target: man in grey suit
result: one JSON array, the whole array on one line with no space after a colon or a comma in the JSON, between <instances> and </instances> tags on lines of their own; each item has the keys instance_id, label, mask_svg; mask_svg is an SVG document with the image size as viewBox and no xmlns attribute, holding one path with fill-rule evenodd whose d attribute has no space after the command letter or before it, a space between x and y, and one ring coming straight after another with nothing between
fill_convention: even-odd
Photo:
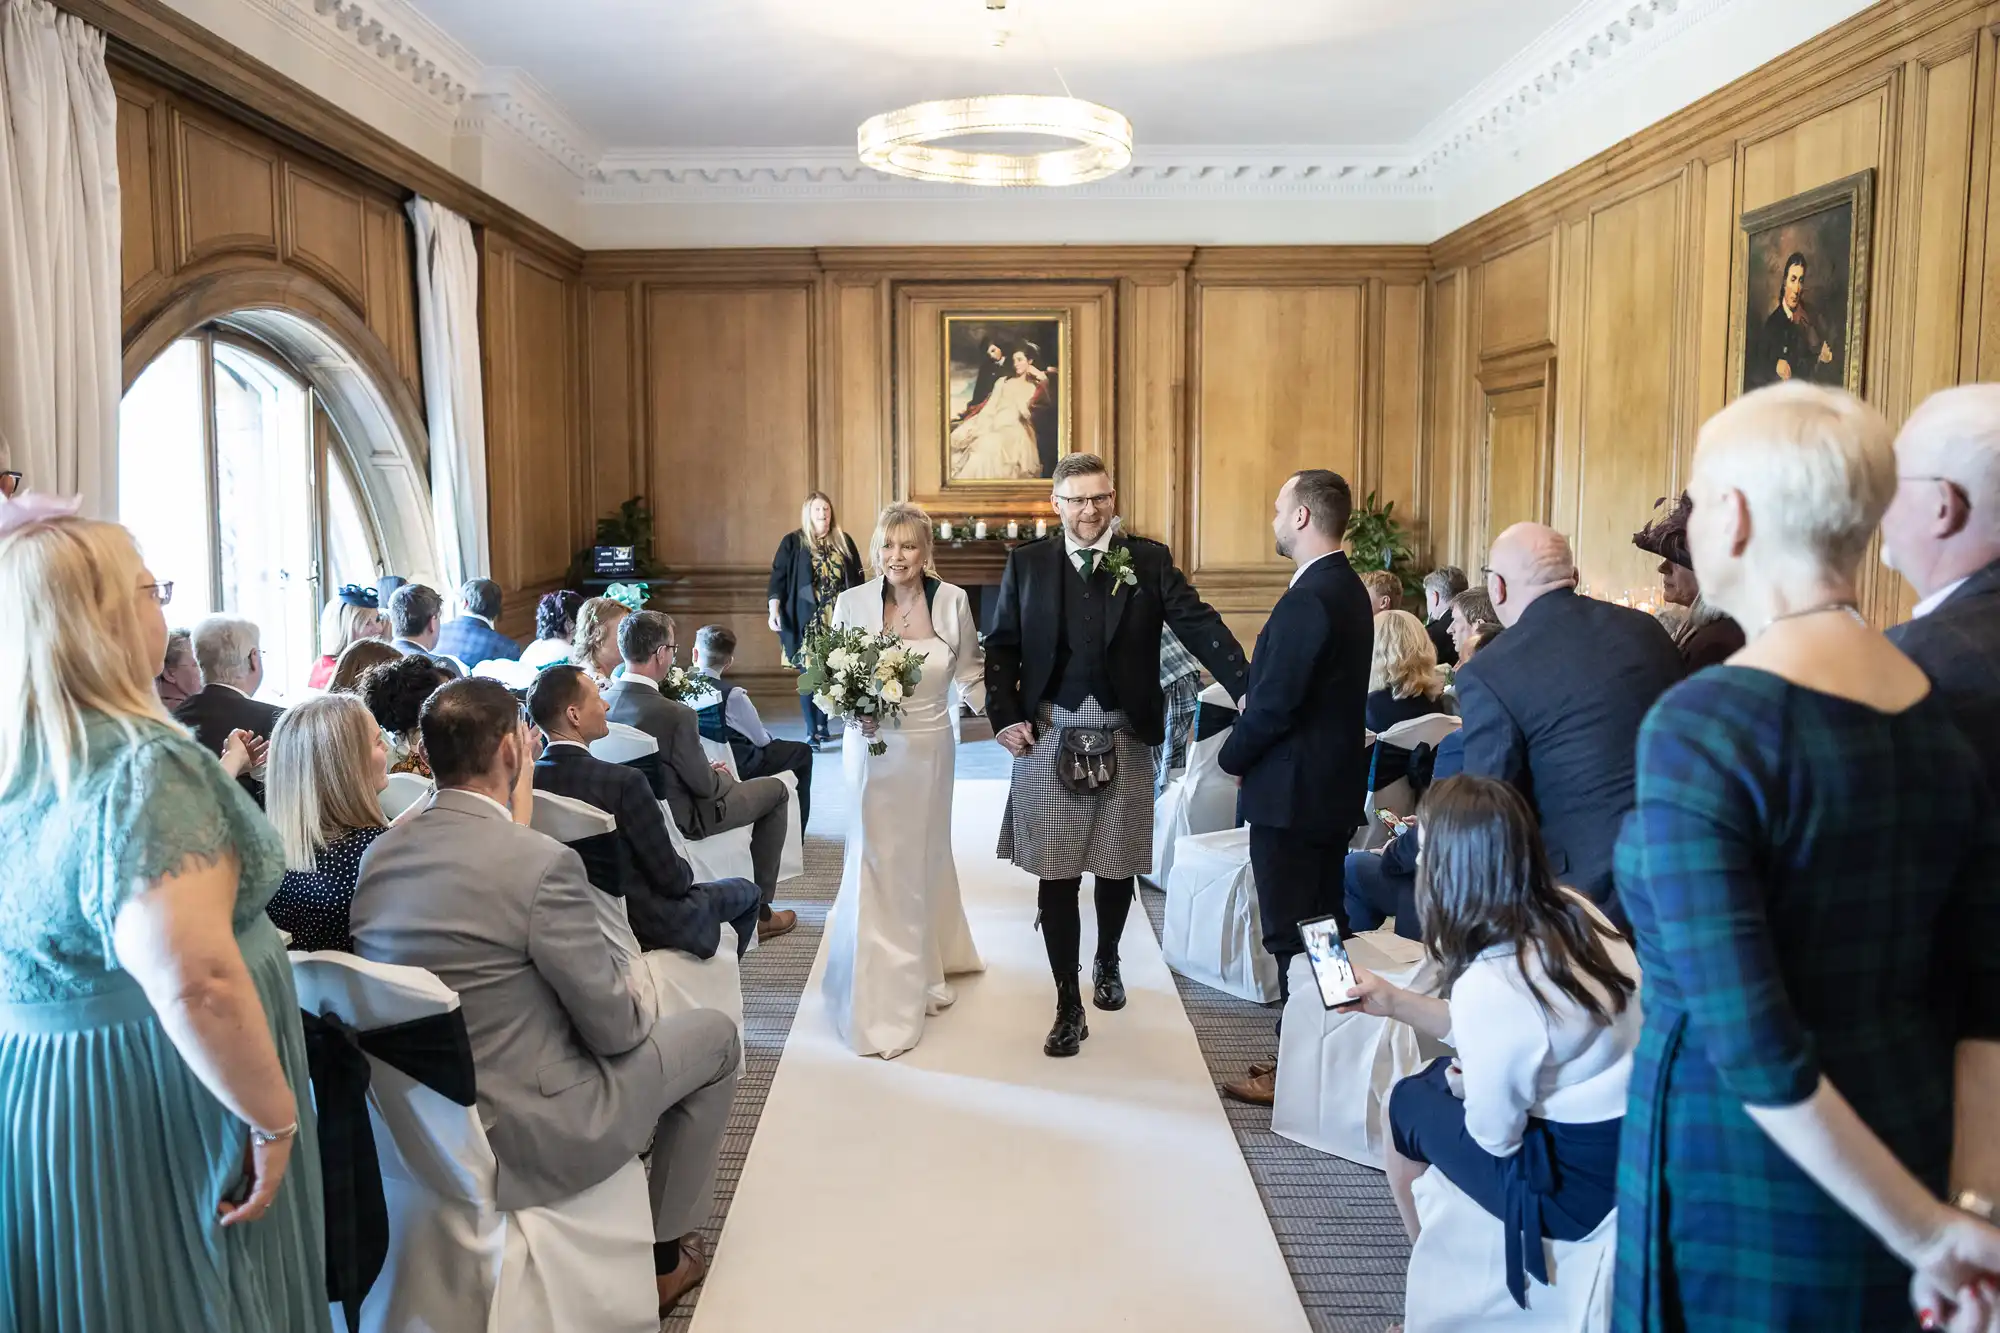
<instances>
[{"instance_id":1,"label":"man in grey suit","mask_svg":"<svg viewBox=\"0 0 2000 1333\"><path fill-rule=\"evenodd\" d=\"M1897 488L1882 522L1883 559L1907 578L1920 596L1911 621L1890 630L1888 636L1928 674L1968 739L1988 758L2000 753L2000 384L1959 386L1932 395L1911 416L1896 440Z\"/></svg>"},{"instance_id":2,"label":"man in grey suit","mask_svg":"<svg viewBox=\"0 0 2000 1333\"><path fill-rule=\"evenodd\" d=\"M658 741L665 784L664 797L682 834L692 841L749 824L753 875L762 895L758 933L761 942L795 930L796 912L772 909L789 811L789 790L775 776L739 781L720 763L711 763L701 745L698 720L692 708L662 695L658 684L672 669L677 646L675 624L668 615L642 610L625 618L617 631L625 671L605 695L611 721L638 727Z\"/></svg>"},{"instance_id":3,"label":"man in grey suit","mask_svg":"<svg viewBox=\"0 0 2000 1333\"><path fill-rule=\"evenodd\" d=\"M734 1023L722 1012L697 1010L660 1018L652 991L606 934L583 864L573 850L511 819L508 805L530 781L531 741L515 698L495 680L465 679L442 686L423 706L421 732L439 791L427 809L381 836L364 856L349 915L355 952L368 960L427 968L458 994L471 1043L480 1112L498 1164L497 1199L503 1210L553 1204L604 1181L653 1143L649 1181L661 1314L706 1275L696 1233L711 1210L715 1171L742 1053Z\"/></svg>"}]
</instances>

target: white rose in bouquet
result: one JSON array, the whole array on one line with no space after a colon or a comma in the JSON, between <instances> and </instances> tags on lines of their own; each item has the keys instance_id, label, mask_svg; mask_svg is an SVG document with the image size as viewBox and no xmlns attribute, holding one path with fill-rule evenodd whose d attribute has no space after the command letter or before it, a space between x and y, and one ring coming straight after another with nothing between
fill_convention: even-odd
<instances>
[{"instance_id":1,"label":"white rose in bouquet","mask_svg":"<svg viewBox=\"0 0 2000 1333\"><path fill-rule=\"evenodd\" d=\"M841 708L839 701L824 693L813 695L814 705L820 712L829 716L835 716L840 714Z\"/></svg>"},{"instance_id":2,"label":"white rose in bouquet","mask_svg":"<svg viewBox=\"0 0 2000 1333\"><path fill-rule=\"evenodd\" d=\"M826 660L826 667L835 672L843 672L853 665L853 656L845 648L837 648L830 653Z\"/></svg>"},{"instance_id":3,"label":"white rose in bouquet","mask_svg":"<svg viewBox=\"0 0 2000 1333\"><path fill-rule=\"evenodd\" d=\"M899 679L892 677L883 682L880 689L880 698L886 702L892 704L900 703L904 696L903 687Z\"/></svg>"}]
</instances>

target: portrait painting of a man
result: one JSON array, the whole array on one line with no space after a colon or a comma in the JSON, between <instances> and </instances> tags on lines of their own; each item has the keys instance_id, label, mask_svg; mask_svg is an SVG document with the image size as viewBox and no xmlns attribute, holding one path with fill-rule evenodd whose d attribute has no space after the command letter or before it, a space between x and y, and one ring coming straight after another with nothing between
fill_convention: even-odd
<instances>
[{"instance_id":1,"label":"portrait painting of a man","mask_svg":"<svg viewBox=\"0 0 2000 1333\"><path fill-rule=\"evenodd\" d=\"M946 407L945 478L948 483L1019 481L1050 477L1068 441L1060 385L1067 344L1067 315L945 315Z\"/></svg>"},{"instance_id":2,"label":"portrait painting of a man","mask_svg":"<svg viewBox=\"0 0 2000 1333\"><path fill-rule=\"evenodd\" d=\"M1742 392L1789 380L1859 388L1865 315L1871 174L1865 173L1755 211L1744 216L1743 356L1739 383Z\"/></svg>"}]
</instances>

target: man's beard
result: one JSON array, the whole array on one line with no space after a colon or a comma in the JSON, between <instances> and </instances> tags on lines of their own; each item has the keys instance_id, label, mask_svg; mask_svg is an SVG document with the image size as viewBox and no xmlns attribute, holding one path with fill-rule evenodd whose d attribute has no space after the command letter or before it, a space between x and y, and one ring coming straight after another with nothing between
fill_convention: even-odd
<instances>
[{"instance_id":1,"label":"man's beard","mask_svg":"<svg viewBox=\"0 0 2000 1333\"><path fill-rule=\"evenodd\" d=\"M1296 534L1281 534L1276 536L1275 543L1276 552L1280 557L1288 559L1292 558L1296 547Z\"/></svg>"}]
</instances>

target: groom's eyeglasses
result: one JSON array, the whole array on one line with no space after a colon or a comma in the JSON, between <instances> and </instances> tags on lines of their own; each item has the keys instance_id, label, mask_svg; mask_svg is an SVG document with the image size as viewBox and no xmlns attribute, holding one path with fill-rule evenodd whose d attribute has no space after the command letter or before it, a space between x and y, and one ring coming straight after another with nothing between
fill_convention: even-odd
<instances>
[{"instance_id":1,"label":"groom's eyeglasses","mask_svg":"<svg viewBox=\"0 0 2000 1333\"><path fill-rule=\"evenodd\" d=\"M1115 492L1107 492L1095 495L1070 497L1058 495L1054 497L1058 502L1075 509L1109 506L1115 498Z\"/></svg>"}]
</instances>

